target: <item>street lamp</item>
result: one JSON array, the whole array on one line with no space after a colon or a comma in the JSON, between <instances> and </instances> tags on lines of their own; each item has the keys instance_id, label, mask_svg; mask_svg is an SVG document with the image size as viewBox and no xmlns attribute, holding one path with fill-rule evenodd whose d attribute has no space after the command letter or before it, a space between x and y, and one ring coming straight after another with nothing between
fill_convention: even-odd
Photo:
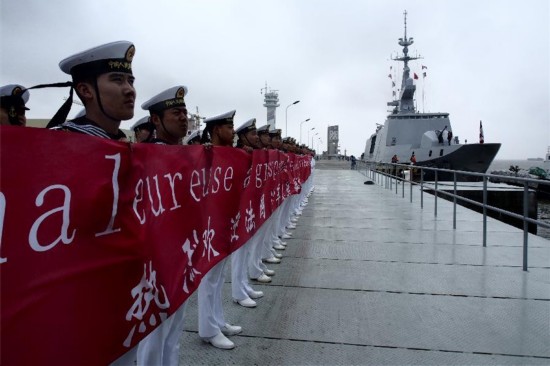
<instances>
[{"instance_id":1,"label":"street lamp","mask_svg":"<svg viewBox=\"0 0 550 366\"><path fill-rule=\"evenodd\" d=\"M306 143L309 142L309 132L315 129L315 127L312 127L312 128L308 130L308 134L307 137L308 135L306 142Z\"/></svg>"},{"instance_id":2,"label":"street lamp","mask_svg":"<svg viewBox=\"0 0 550 366\"><path fill-rule=\"evenodd\" d=\"M288 109L289 107L296 104L300 102L299 100L296 101L286 107L285 114L285 133L287 138L288 136L288 128L287 130L288 123L287 125L288 119L287 115Z\"/></svg>"},{"instance_id":3,"label":"street lamp","mask_svg":"<svg viewBox=\"0 0 550 366\"><path fill-rule=\"evenodd\" d=\"M318 135L320 133L317 132L312 136L311 141L311 148L313 148L313 141L314 137Z\"/></svg>"},{"instance_id":4,"label":"street lamp","mask_svg":"<svg viewBox=\"0 0 550 366\"><path fill-rule=\"evenodd\" d=\"M302 139L301 141L302 133L302 124L306 122L310 121L310 118L306 119L306 120L301 122L300 125L300 144L302 144Z\"/></svg>"}]
</instances>

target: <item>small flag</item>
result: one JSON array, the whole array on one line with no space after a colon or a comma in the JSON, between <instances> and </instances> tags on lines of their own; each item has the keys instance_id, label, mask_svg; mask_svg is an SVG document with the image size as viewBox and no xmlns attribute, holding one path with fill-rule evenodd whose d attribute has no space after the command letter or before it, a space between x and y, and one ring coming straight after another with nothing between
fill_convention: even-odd
<instances>
[{"instance_id":1,"label":"small flag","mask_svg":"<svg viewBox=\"0 0 550 366\"><path fill-rule=\"evenodd\" d=\"M484 143L484 136L482 124L482 122L480 119L480 128L479 139L479 143L482 144Z\"/></svg>"},{"instance_id":2,"label":"small flag","mask_svg":"<svg viewBox=\"0 0 550 366\"><path fill-rule=\"evenodd\" d=\"M392 81L392 87L395 87L396 85L394 81Z\"/></svg>"},{"instance_id":3,"label":"small flag","mask_svg":"<svg viewBox=\"0 0 550 366\"><path fill-rule=\"evenodd\" d=\"M390 66L390 70L392 70L392 66Z\"/></svg>"},{"instance_id":4,"label":"small flag","mask_svg":"<svg viewBox=\"0 0 550 366\"><path fill-rule=\"evenodd\" d=\"M423 76L424 78L428 75L427 74L426 72L423 72Z\"/></svg>"},{"instance_id":5,"label":"small flag","mask_svg":"<svg viewBox=\"0 0 550 366\"><path fill-rule=\"evenodd\" d=\"M415 73L413 73L413 76L416 81L418 79L418 75Z\"/></svg>"},{"instance_id":6,"label":"small flag","mask_svg":"<svg viewBox=\"0 0 550 366\"><path fill-rule=\"evenodd\" d=\"M387 76L391 79L392 79L392 77L391 73Z\"/></svg>"},{"instance_id":7,"label":"small flag","mask_svg":"<svg viewBox=\"0 0 550 366\"><path fill-rule=\"evenodd\" d=\"M422 65L422 69L427 69L427 66Z\"/></svg>"}]
</instances>

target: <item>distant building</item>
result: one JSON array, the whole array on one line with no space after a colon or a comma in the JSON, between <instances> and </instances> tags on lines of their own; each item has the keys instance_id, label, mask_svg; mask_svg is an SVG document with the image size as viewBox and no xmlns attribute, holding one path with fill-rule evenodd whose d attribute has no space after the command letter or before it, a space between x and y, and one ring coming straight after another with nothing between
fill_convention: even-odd
<instances>
[{"instance_id":1,"label":"distant building","mask_svg":"<svg viewBox=\"0 0 550 366\"><path fill-rule=\"evenodd\" d=\"M339 156L339 127L340 126L337 125L333 126L329 126L327 132L327 154L329 159L334 158L338 158Z\"/></svg>"},{"instance_id":2,"label":"distant building","mask_svg":"<svg viewBox=\"0 0 550 366\"><path fill-rule=\"evenodd\" d=\"M267 108L267 123L270 127L270 129L276 129L276 108L280 106L278 96L278 90L268 90L267 84L266 82L266 86L263 90L265 89L264 102L263 106Z\"/></svg>"}]
</instances>

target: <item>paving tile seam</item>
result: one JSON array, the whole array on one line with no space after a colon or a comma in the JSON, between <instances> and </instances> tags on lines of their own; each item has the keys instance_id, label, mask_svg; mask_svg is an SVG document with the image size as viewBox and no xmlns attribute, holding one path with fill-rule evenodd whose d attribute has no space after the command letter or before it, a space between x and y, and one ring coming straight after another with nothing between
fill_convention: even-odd
<instances>
[{"instance_id":1,"label":"paving tile seam","mask_svg":"<svg viewBox=\"0 0 550 366\"><path fill-rule=\"evenodd\" d=\"M497 268L522 268L522 265L507 265L485 264L463 263L455 263L433 262L409 261L386 260L382 260L364 259L363 260L351 258L344 259L342 258L316 257L291 256L287 255L282 258L306 259L307 260L320 260L343 261L372 262L377 263L389 263L412 264L439 265L450 266L480 267ZM529 266L528 269L550 269L550 267L542 266Z\"/></svg>"},{"instance_id":2,"label":"paving tile seam","mask_svg":"<svg viewBox=\"0 0 550 366\"><path fill-rule=\"evenodd\" d=\"M347 342L336 342L313 340L294 338L270 337L264 336L257 336L242 334L242 333L233 337L237 338L246 338L270 340L306 343L350 346L372 348L392 349L434 352L438 352L462 354L479 355L494 356L515 357L545 359L550 360L550 356L529 355L519 354L497 353L474 351L471 352L445 349L435 349L411 347L392 346L386 345L366 344ZM195 334L198 334L198 331L190 330L183 330L183 332Z\"/></svg>"},{"instance_id":3,"label":"paving tile seam","mask_svg":"<svg viewBox=\"0 0 550 366\"><path fill-rule=\"evenodd\" d=\"M321 241L330 242L338 242L361 243L400 244L415 245L424 245L447 246L454 246L477 247L482 247L481 243L477 244L455 243L447 244L449 243L435 243L413 242L405 242L385 241L363 240L337 239L314 239L301 237L297 236L293 236L292 238L286 240L292 242L292 240L313 241L317 242ZM492 244L488 244L487 248L523 248L523 245L510 245ZM532 245L528 245L529 249L537 248L538 249L549 249L549 247L544 246Z\"/></svg>"},{"instance_id":4,"label":"paving tile seam","mask_svg":"<svg viewBox=\"0 0 550 366\"><path fill-rule=\"evenodd\" d=\"M316 228L321 227L326 228L349 229L373 230L373 228L369 226L363 226L327 225L323 225L297 225L297 227L309 227ZM456 232L460 231L460 233L480 233L480 231L474 230L464 230L460 228L455 229L447 228L438 228L437 231L440 232ZM407 231L424 231L433 232L433 228L412 228L400 227L400 230ZM488 230L486 234L497 233L524 234L522 232L508 231L504 231L500 230L496 231L492 231ZM377 226L375 230L392 229L396 228L393 226L390 225L386 226ZM411 220L401 220L401 222L406 221L418 221L411 218Z\"/></svg>"},{"instance_id":5,"label":"paving tile seam","mask_svg":"<svg viewBox=\"0 0 550 366\"><path fill-rule=\"evenodd\" d=\"M533 301L550 302L550 298L538 298L518 297L498 296L476 295L459 294L441 293L417 292L387 290L364 289L342 288L334 288L310 286L297 286L278 284L270 284L266 287L278 287L285 288L306 289L318 290L337 291L344 291L372 293L384 293L402 295L431 296L451 297L466 298L491 299L500 300L510 300Z\"/></svg>"}]
</instances>

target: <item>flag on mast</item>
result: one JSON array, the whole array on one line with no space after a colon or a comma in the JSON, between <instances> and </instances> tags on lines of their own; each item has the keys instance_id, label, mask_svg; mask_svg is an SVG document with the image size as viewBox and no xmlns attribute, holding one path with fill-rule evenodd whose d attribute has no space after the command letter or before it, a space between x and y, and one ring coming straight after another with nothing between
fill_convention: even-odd
<instances>
[{"instance_id":1,"label":"flag on mast","mask_svg":"<svg viewBox=\"0 0 550 366\"><path fill-rule=\"evenodd\" d=\"M482 124L482 122L480 119L480 126L479 139L479 143L482 144L484 143L484 136Z\"/></svg>"},{"instance_id":2,"label":"flag on mast","mask_svg":"<svg viewBox=\"0 0 550 366\"><path fill-rule=\"evenodd\" d=\"M422 69L427 69L427 66L423 65L422 64Z\"/></svg>"},{"instance_id":3,"label":"flag on mast","mask_svg":"<svg viewBox=\"0 0 550 366\"><path fill-rule=\"evenodd\" d=\"M416 81L418 79L418 75L415 73L413 73L413 76Z\"/></svg>"}]
</instances>

